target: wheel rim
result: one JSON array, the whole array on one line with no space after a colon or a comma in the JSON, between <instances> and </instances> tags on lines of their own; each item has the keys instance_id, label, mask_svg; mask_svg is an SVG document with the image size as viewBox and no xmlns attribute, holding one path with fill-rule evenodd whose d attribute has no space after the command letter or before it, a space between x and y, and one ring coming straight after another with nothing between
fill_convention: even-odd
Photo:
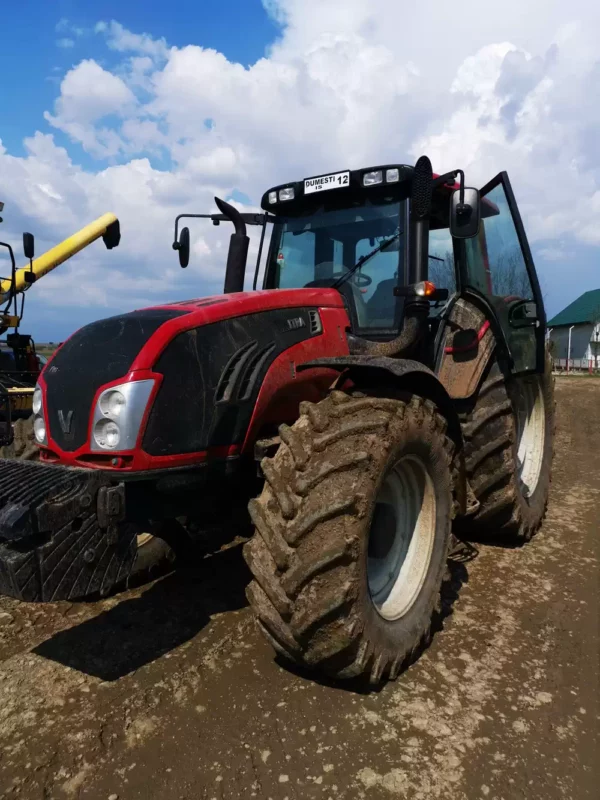
<instances>
[{"instance_id":1,"label":"wheel rim","mask_svg":"<svg viewBox=\"0 0 600 800\"><path fill-rule=\"evenodd\" d=\"M538 377L519 380L516 404L517 452L517 475L524 495L528 497L533 494L538 484L542 466L545 436L545 415L544 398Z\"/></svg>"},{"instance_id":2,"label":"wheel rim","mask_svg":"<svg viewBox=\"0 0 600 800\"><path fill-rule=\"evenodd\" d=\"M436 503L433 481L423 463L415 456L405 456L387 474L377 497L369 534L367 565L368 586L372 600L379 614L386 620L396 620L405 615L414 603L424 583L430 563L436 529Z\"/></svg>"}]
</instances>

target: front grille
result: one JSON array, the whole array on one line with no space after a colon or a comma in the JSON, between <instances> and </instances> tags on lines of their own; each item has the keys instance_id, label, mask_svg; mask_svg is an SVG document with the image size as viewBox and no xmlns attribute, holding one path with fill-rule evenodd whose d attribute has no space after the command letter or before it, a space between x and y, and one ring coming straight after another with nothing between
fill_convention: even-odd
<instances>
[{"instance_id":1,"label":"front grille","mask_svg":"<svg viewBox=\"0 0 600 800\"><path fill-rule=\"evenodd\" d=\"M46 385L47 422L51 435L58 446L65 451L74 451L86 443L92 403L98 387L126 375L139 351L152 335L165 321L189 312L172 309L150 309L112 317L87 325L74 334L56 353L43 374Z\"/></svg>"}]
</instances>

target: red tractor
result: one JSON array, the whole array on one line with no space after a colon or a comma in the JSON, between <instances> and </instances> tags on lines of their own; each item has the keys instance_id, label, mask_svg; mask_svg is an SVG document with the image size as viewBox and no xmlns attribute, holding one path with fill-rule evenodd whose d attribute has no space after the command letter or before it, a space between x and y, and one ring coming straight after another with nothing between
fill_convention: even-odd
<instances>
[{"instance_id":1,"label":"red tractor","mask_svg":"<svg viewBox=\"0 0 600 800\"><path fill-rule=\"evenodd\" d=\"M248 507L255 531L243 551L254 578L246 591L260 628L280 655L336 678L366 675L372 683L394 676L426 646L438 613L453 525L476 536L528 540L541 523L548 497L552 451L554 402L544 343L545 313L533 261L508 177L502 172L480 191L465 187L462 170L435 176L425 156L413 167L394 164L324 175L274 187L262 197L263 214L244 214L218 199L219 215L195 215L233 223L223 294L135 311L86 325L61 346L41 374L33 402L40 463L0 462L0 592L29 601L50 601L112 591L140 567L139 535L154 536L157 558L168 548L183 553L206 528L235 529L229 522ZM244 292L248 243L246 224L263 226L254 284L256 290L265 231L271 229L262 290ZM189 232L176 219L174 246L184 267L189 261Z\"/></svg>"}]
</instances>

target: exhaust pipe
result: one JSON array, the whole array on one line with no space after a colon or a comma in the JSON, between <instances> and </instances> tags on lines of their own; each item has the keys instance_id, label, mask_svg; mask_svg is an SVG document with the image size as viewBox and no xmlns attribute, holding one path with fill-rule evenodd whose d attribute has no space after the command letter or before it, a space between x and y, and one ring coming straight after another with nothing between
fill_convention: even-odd
<instances>
[{"instance_id":1,"label":"exhaust pipe","mask_svg":"<svg viewBox=\"0 0 600 800\"><path fill-rule=\"evenodd\" d=\"M221 213L231 221L235 228L235 232L231 235L226 268L224 287L224 293L243 292L244 284L248 249L250 240L246 233L246 225L240 213L236 208L215 196L215 202Z\"/></svg>"}]
</instances>

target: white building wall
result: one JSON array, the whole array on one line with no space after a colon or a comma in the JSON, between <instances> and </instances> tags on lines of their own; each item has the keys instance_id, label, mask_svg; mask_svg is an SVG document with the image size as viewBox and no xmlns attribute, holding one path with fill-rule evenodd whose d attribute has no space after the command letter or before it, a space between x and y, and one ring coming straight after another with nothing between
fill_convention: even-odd
<instances>
[{"instance_id":1,"label":"white building wall","mask_svg":"<svg viewBox=\"0 0 600 800\"><path fill-rule=\"evenodd\" d=\"M576 359L589 358L590 354L590 342L594 329L600 327L589 324L577 325L572 328L571 335L571 346L570 359ZM569 326L561 326L550 331L550 339L554 343L553 356L558 359L566 359L568 355Z\"/></svg>"},{"instance_id":2,"label":"white building wall","mask_svg":"<svg viewBox=\"0 0 600 800\"><path fill-rule=\"evenodd\" d=\"M600 366L600 323L597 323L592 330L588 344L586 357L591 360L597 356L598 366Z\"/></svg>"}]
</instances>

